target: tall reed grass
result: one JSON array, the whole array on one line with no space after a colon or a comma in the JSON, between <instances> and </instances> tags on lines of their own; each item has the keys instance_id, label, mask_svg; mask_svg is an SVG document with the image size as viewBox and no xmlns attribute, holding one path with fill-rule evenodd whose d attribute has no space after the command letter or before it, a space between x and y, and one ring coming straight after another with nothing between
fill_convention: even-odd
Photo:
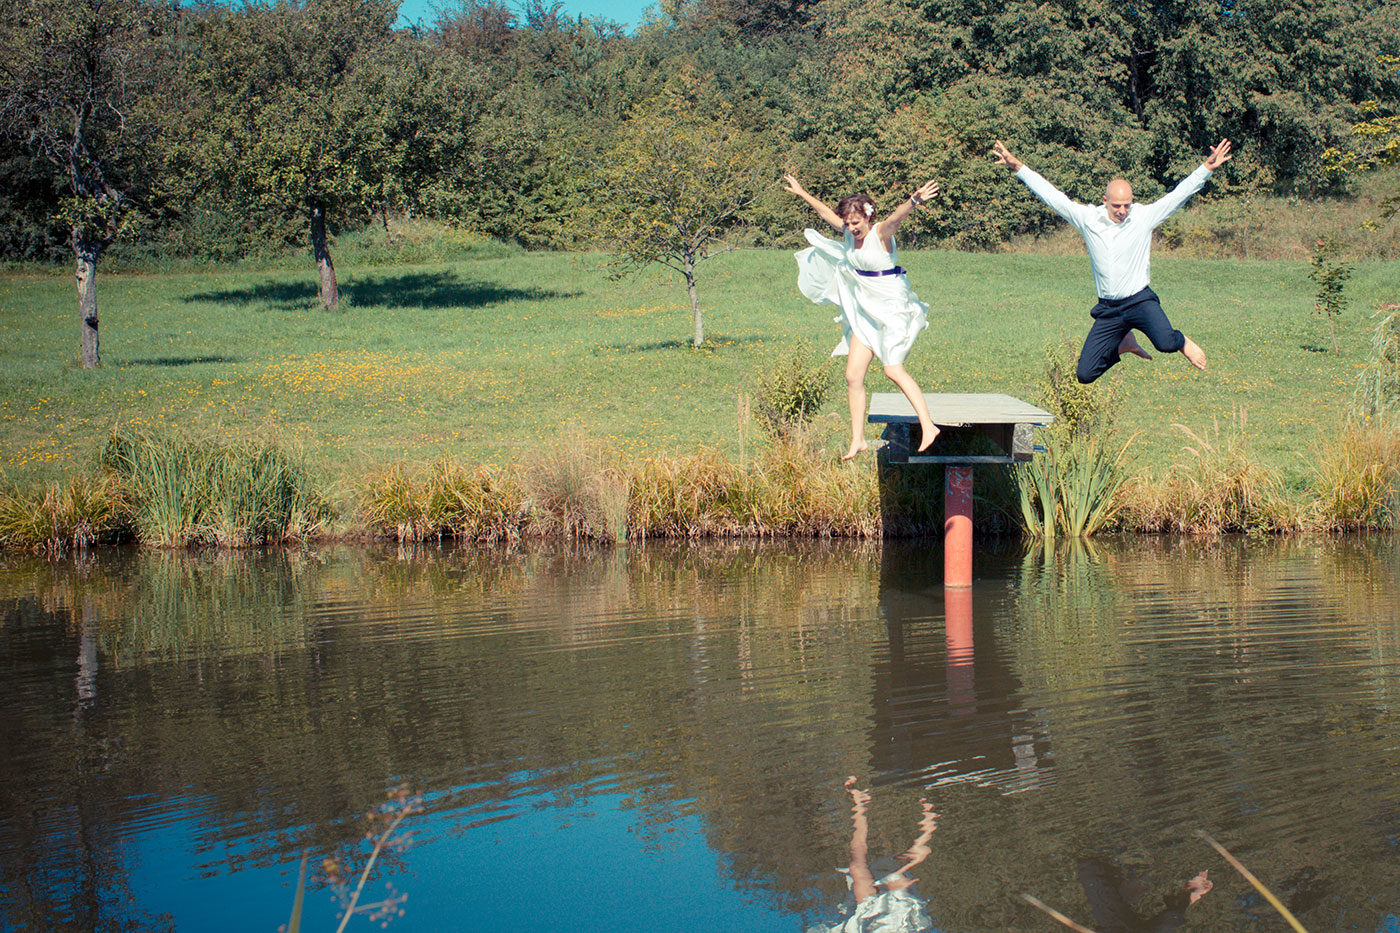
<instances>
[{"instance_id":1,"label":"tall reed grass","mask_svg":"<svg viewBox=\"0 0 1400 933\"><path fill-rule=\"evenodd\" d=\"M486 466L471 468L444 459L416 472L399 463L368 477L359 490L358 505L360 518L371 534L395 538L401 542L448 538L484 543L506 543L530 533L531 523L525 489L516 474Z\"/></svg>"},{"instance_id":2,"label":"tall reed grass","mask_svg":"<svg viewBox=\"0 0 1400 933\"><path fill-rule=\"evenodd\" d=\"M1321 531L1340 532L1376 529L1388 530L1400 527L1400 424L1364 424L1353 421L1348 423L1337 437L1319 445L1313 465L1313 513L1308 525Z\"/></svg>"},{"instance_id":3,"label":"tall reed grass","mask_svg":"<svg viewBox=\"0 0 1400 933\"><path fill-rule=\"evenodd\" d=\"M842 464L828 451L819 450L811 435L799 431L771 443L754 463L744 468L711 451L688 458L655 458L644 461L629 479L628 535L635 538L681 538L754 536L876 538L886 533L878 472L865 465Z\"/></svg>"},{"instance_id":4,"label":"tall reed grass","mask_svg":"<svg viewBox=\"0 0 1400 933\"><path fill-rule=\"evenodd\" d=\"M994 498L1028 536L1047 539L1088 537L1110 527L1123 504L1122 492L1130 475L1124 462L1133 438L1120 442L1114 427L1123 402L1117 381L1111 377L1088 386L1079 383L1075 375L1077 351L1072 343L1063 342L1046 348L1044 372L1037 383L1036 402L1055 417L1051 425L1038 433L1044 447L1032 460L992 476Z\"/></svg>"},{"instance_id":5,"label":"tall reed grass","mask_svg":"<svg viewBox=\"0 0 1400 933\"><path fill-rule=\"evenodd\" d=\"M1111 526L1125 502L1123 493L1130 476L1124 460L1133 438L1120 444L1113 434L1073 434L1052 429L1043 433L1044 449L1031 462L1017 465L1011 475L1015 485L1017 513L1023 531L1033 537L1052 539L1061 535L1072 539L1091 536Z\"/></svg>"},{"instance_id":6,"label":"tall reed grass","mask_svg":"<svg viewBox=\"0 0 1400 933\"><path fill-rule=\"evenodd\" d=\"M1185 458L1174 463L1165 475L1158 480L1140 476L1125 491L1123 529L1133 531L1172 532L1188 534L1263 533L1280 534L1302 531L1304 515L1301 506L1288 497L1278 472L1262 464L1250 451L1245 439L1246 413L1241 410L1233 413L1223 435L1217 418L1212 423L1212 430L1199 435L1180 423L1173 426L1192 442L1184 447Z\"/></svg>"},{"instance_id":7,"label":"tall reed grass","mask_svg":"<svg viewBox=\"0 0 1400 933\"><path fill-rule=\"evenodd\" d=\"M133 535L133 509L129 492L115 476L104 473L96 476L74 475L63 483L50 483L28 493L11 486L0 487L0 547L24 550L61 551L69 549L82 549L92 545L116 543Z\"/></svg>"},{"instance_id":8,"label":"tall reed grass","mask_svg":"<svg viewBox=\"0 0 1400 933\"><path fill-rule=\"evenodd\" d=\"M271 445L248 442L228 444L207 440L190 440L135 431L116 431L108 437L99 461L130 491L136 535L143 543L169 547L209 544L238 547L305 539L320 534L331 518L331 507L302 464L286 452Z\"/></svg>"},{"instance_id":9,"label":"tall reed grass","mask_svg":"<svg viewBox=\"0 0 1400 933\"><path fill-rule=\"evenodd\" d=\"M753 528L749 472L714 451L705 451L688 456L650 458L640 463L630 477L628 504L629 537L637 538L690 538L737 535Z\"/></svg>"},{"instance_id":10,"label":"tall reed grass","mask_svg":"<svg viewBox=\"0 0 1400 933\"><path fill-rule=\"evenodd\" d=\"M485 541L551 538L604 542L624 539L788 536L873 538L883 534L881 487L876 471L838 462L830 451L819 451L806 434L775 441L752 464L740 465L711 450L687 456L649 458L625 468L609 465L601 449L572 441L514 471L471 469L447 461L418 472L399 465L369 479L359 493L360 520L370 533L396 537L401 541L446 537Z\"/></svg>"},{"instance_id":11,"label":"tall reed grass","mask_svg":"<svg viewBox=\"0 0 1400 933\"><path fill-rule=\"evenodd\" d=\"M572 435L529 463L523 472L523 482L533 504L532 516L539 533L545 536L577 540L617 541L627 536L628 486L624 469L609 465L609 456L602 446L577 435Z\"/></svg>"},{"instance_id":12,"label":"tall reed grass","mask_svg":"<svg viewBox=\"0 0 1400 933\"><path fill-rule=\"evenodd\" d=\"M1352 414L1366 421L1400 420L1400 304L1383 306L1378 313L1380 319L1372 337L1369 358L1359 374L1352 404Z\"/></svg>"},{"instance_id":13,"label":"tall reed grass","mask_svg":"<svg viewBox=\"0 0 1400 933\"><path fill-rule=\"evenodd\" d=\"M844 464L814 431L802 430L769 442L751 459L738 463L714 451L617 463L599 446L576 437L520 465L499 467L440 461L417 469L399 463L363 479L355 493L354 516L342 520L352 532L410 542L448 538L491 545L543 538L602 543L631 539L726 537L839 537L868 539L939 534L943 520L942 469L891 465L879 457ZM1400 528L1400 426L1354 422L1316 448L1306 497L1291 497L1277 472L1262 466L1245 443L1243 411L1201 434L1177 424L1190 443L1164 476L1131 475L1126 461L1131 439L1122 443L1112 431L1073 434L1051 428L1040 435L1046 449L1027 465L978 471L978 532L1002 532L1008 524L1035 538L1082 538L1109 530L1189 534L1335 532ZM267 444L218 444L119 431L110 437L101 455L102 472L27 491L0 485L0 547L52 551L127 540L164 547L210 544L233 547L300 540L323 534L334 518L331 505L295 458Z\"/></svg>"}]
</instances>

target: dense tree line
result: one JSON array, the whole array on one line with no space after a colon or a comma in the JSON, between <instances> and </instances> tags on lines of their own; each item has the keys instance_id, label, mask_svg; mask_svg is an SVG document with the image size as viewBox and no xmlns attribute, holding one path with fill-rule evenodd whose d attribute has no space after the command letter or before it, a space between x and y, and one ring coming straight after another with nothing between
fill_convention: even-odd
<instances>
[{"instance_id":1,"label":"dense tree line","mask_svg":"<svg viewBox=\"0 0 1400 933\"><path fill-rule=\"evenodd\" d=\"M1052 221L985 157L991 140L1001 137L1074 196L1093 198L1107 175L1123 172L1150 198L1198 162L1209 144L1228 135L1241 153L1218 187L1313 194L1332 184L1320 155L1331 146L1345 150L1362 102L1400 100L1400 74L1385 56L1400 53L1400 0L1157 0L1147 5L1061 0L666 0L658 17L628 33L613 23L569 17L545 0L448 0L429 23L400 27L396 0L258 0L244 4L181 4L168 0L5 0L0 12L0 252L9 259L77 259L81 278L118 237L159 252L228 259L295 244L310 247L321 271L325 303L334 303L333 232L397 214L433 215L532 248L568 248L608 239L601 206L617 193L615 154L648 129L641 124L682 96L694 120L717 125L747 150L771 154L773 189L749 202L743 220L765 240L798 225L796 210L776 189L780 173L790 168L829 197L859 189L889 199L933 175L947 195L907 223L904 238L984 248Z\"/></svg>"}]
</instances>

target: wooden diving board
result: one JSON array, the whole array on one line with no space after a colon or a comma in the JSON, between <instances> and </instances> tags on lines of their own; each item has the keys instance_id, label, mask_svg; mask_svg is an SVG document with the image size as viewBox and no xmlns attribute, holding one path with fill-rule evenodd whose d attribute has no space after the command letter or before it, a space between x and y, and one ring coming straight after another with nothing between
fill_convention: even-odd
<instances>
[{"instance_id":1,"label":"wooden diving board","mask_svg":"<svg viewBox=\"0 0 1400 933\"><path fill-rule=\"evenodd\" d=\"M942 429L939 437L928 451L917 453L918 419L908 399L901 393L875 393L871 398L867 422L887 424L883 436L888 443L883 453L887 462L917 464L967 464L1028 462L1036 450L1032 437L1033 427L1051 424L1055 417L1042 409L1009 395L994 393L925 393L924 398L933 422ZM979 434L988 437L1002 453L974 454L962 452L954 448L966 448L968 437Z\"/></svg>"}]
</instances>

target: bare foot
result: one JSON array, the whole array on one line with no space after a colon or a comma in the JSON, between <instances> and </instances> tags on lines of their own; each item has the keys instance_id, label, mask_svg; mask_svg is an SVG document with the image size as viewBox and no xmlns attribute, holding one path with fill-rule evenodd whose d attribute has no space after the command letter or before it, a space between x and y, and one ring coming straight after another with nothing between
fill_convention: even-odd
<instances>
[{"instance_id":1,"label":"bare foot","mask_svg":"<svg viewBox=\"0 0 1400 933\"><path fill-rule=\"evenodd\" d=\"M1123 339L1118 346L1118 350L1120 357L1124 354L1132 354L1147 360L1153 359L1138 343L1133 333L1129 332Z\"/></svg>"},{"instance_id":2,"label":"bare foot","mask_svg":"<svg viewBox=\"0 0 1400 933\"><path fill-rule=\"evenodd\" d=\"M1189 895L1189 901L1188 906L1195 903L1202 897L1213 889L1213 883L1208 877L1208 869L1189 880L1186 884L1186 889Z\"/></svg>"},{"instance_id":3,"label":"bare foot","mask_svg":"<svg viewBox=\"0 0 1400 933\"><path fill-rule=\"evenodd\" d=\"M857 443L853 443L845 454L841 458L842 461L849 461L861 453L868 449L868 444L863 441Z\"/></svg>"},{"instance_id":4,"label":"bare foot","mask_svg":"<svg viewBox=\"0 0 1400 933\"><path fill-rule=\"evenodd\" d=\"M934 442L940 433L940 429L936 426L931 424L925 428L921 426L922 441L916 452L921 453L928 449Z\"/></svg>"},{"instance_id":5,"label":"bare foot","mask_svg":"<svg viewBox=\"0 0 1400 933\"><path fill-rule=\"evenodd\" d=\"M1181 351L1190 364L1198 369L1203 371L1207 368L1206 357L1204 353L1198 345L1190 339L1186 338L1184 346Z\"/></svg>"}]
</instances>

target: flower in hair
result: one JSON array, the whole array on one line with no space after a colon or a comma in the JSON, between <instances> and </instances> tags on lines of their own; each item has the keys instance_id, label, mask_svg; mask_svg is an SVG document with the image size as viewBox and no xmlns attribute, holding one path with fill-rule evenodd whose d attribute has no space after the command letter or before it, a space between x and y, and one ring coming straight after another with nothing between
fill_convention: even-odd
<instances>
[{"instance_id":1,"label":"flower in hair","mask_svg":"<svg viewBox=\"0 0 1400 933\"><path fill-rule=\"evenodd\" d=\"M867 218L872 217L874 210L874 205L868 202L864 204L863 210Z\"/></svg>"}]
</instances>

